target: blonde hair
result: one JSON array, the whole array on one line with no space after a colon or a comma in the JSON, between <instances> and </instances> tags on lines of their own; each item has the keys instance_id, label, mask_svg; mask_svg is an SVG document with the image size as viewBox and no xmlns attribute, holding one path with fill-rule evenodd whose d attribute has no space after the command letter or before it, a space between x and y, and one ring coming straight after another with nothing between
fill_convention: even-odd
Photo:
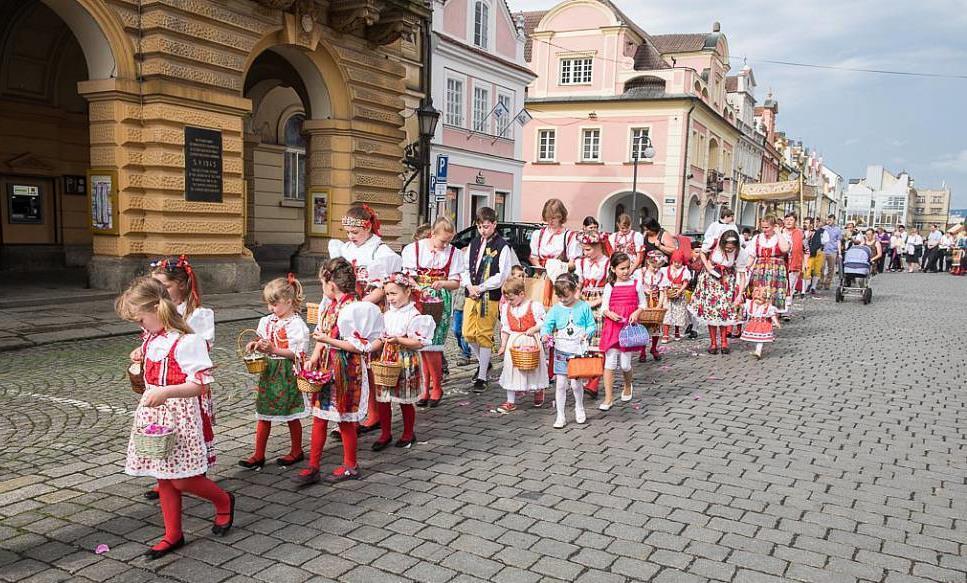
<instances>
[{"instance_id":1,"label":"blonde hair","mask_svg":"<svg viewBox=\"0 0 967 583\"><path fill-rule=\"evenodd\" d=\"M568 213L567 209L563 202L555 198L551 198L546 201L542 210L542 218L545 222L549 222L549 217L556 217L560 219L562 224L567 221Z\"/></svg>"},{"instance_id":2,"label":"blonde hair","mask_svg":"<svg viewBox=\"0 0 967 583\"><path fill-rule=\"evenodd\" d=\"M145 276L133 280L127 289L115 301L115 311L123 319L130 321L138 321L142 313L153 313L157 315L163 327L167 331L175 330L187 334L193 334L192 330L178 312L164 284L153 277Z\"/></svg>"},{"instance_id":3,"label":"blonde hair","mask_svg":"<svg viewBox=\"0 0 967 583\"><path fill-rule=\"evenodd\" d=\"M504 295L517 295L525 293L525 283L523 278L508 278L503 284L501 289Z\"/></svg>"},{"instance_id":4,"label":"blonde hair","mask_svg":"<svg viewBox=\"0 0 967 583\"><path fill-rule=\"evenodd\" d=\"M431 231L431 225L428 223L423 223L416 228L413 235L413 241L420 240L426 238L430 235Z\"/></svg>"},{"instance_id":5,"label":"blonde hair","mask_svg":"<svg viewBox=\"0 0 967 583\"><path fill-rule=\"evenodd\" d=\"M287 278L276 278L267 283L263 290L263 297L266 303L273 304L285 300L291 301L294 312L299 312L305 299L302 284L291 273Z\"/></svg>"},{"instance_id":6,"label":"blonde hair","mask_svg":"<svg viewBox=\"0 0 967 583\"><path fill-rule=\"evenodd\" d=\"M777 224L777 220L775 216L771 214L763 216L760 220L760 224L763 222L767 223L771 226L775 226Z\"/></svg>"},{"instance_id":7,"label":"blonde hair","mask_svg":"<svg viewBox=\"0 0 967 583\"><path fill-rule=\"evenodd\" d=\"M441 215L433 222L432 231L435 234L441 231L448 233L455 233L455 227L449 218Z\"/></svg>"},{"instance_id":8,"label":"blonde hair","mask_svg":"<svg viewBox=\"0 0 967 583\"><path fill-rule=\"evenodd\" d=\"M632 224L632 220L630 216L626 213L621 213L618 217L616 221L616 225L620 227L630 227Z\"/></svg>"}]
</instances>

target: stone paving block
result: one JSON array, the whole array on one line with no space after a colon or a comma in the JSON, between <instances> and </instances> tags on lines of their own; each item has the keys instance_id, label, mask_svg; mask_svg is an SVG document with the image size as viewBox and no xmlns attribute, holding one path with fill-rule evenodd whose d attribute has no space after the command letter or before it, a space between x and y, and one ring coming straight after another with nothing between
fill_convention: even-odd
<instances>
[{"instance_id":1,"label":"stone paving block","mask_svg":"<svg viewBox=\"0 0 967 583\"><path fill-rule=\"evenodd\" d=\"M158 571L160 575L181 581L189 582L200 581L215 583L225 580L234 574L230 571L212 566L189 557L181 556L170 562ZM274 580L283 583L279 578Z\"/></svg>"},{"instance_id":2,"label":"stone paving block","mask_svg":"<svg viewBox=\"0 0 967 583\"><path fill-rule=\"evenodd\" d=\"M628 577L635 580L649 581L661 568L657 565L640 560L627 557L619 557L611 567L611 571Z\"/></svg>"},{"instance_id":3,"label":"stone paving block","mask_svg":"<svg viewBox=\"0 0 967 583\"><path fill-rule=\"evenodd\" d=\"M311 575L306 571L287 565L278 563L254 575L256 579L270 583L301 583L309 579Z\"/></svg>"},{"instance_id":4,"label":"stone paving block","mask_svg":"<svg viewBox=\"0 0 967 583\"><path fill-rule=\"evenodd\" d=\"M429 563L424 562L420 562L402 574L417 581L428 583L444 583L449 581L458 574L453 570Z\"/></svg>"}]
</instances>

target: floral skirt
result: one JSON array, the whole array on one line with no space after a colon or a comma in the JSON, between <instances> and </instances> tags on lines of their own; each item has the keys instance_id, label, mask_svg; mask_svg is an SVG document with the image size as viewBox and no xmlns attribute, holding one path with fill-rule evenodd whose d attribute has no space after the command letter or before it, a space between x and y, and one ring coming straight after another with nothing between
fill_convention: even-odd
<instances>
[{"instance_id":1,"label":"floral skirt","mask_svg":"<svg viewBox=\"0 0 967 583\"><path fill-rule=\"evenodd\" d=\"M125 473L134 476L149 476L158 479L179 479L205 474L213 465L212 453L206 445L200 403L197 397L168 399L161 407L139 407L136 412L126 456ZM142 427L152 423L167 426L175 430L174 444L166 459L152 459L138 455L134 445L134 435Z\"/></svg>"},{"instance_id":2,"label":"floral skirt","mask_svg":"<svg viewBox=\"0 0 967 583\"><path fill-rule=\"evenodd\" d=\"M268 358L266 368L261 374L258 384L256 398L256 416L258 420L285 422L305 417L309 415L309 406L307 396L298 390L293 363L290 359Z\"/></svg>"},{"instance_id":3,"label":"floral skirt","mask_svg":"<svg viewBox=\"0 0 967 583\"><path fill-rule=\"evenodd\" d=\"M425 296L439 299L443 305L443 311L442 316L436 326L432 340L431 349L441 350L445 343L452 316L453 297L451 290L435 290L430 287L423 287L419 292Z\"/></svg>"},{"instance_id":4,"label":"floral skirt","mask_svg":"<svg viewBox=\"0 0 967 583\"><path fill-rule=\"evenodd\" d=\"M422 392L421 355L417 352L396 349L394 345L384 347L382 359L392 362L401 361L403 365L400 378L395 387L376 386L376 402L387 403L413 404L418 401Z\"/></svg>"},{"instance_id":5,"label":"floral skirt","mask_svg":"<svg viewBox=\"0 0 967 583\"><path fill-rule=\"evenodd\" d=\"M720 326L731 325L740 323L738 308L734 303L734 298L736 283L736 276L734 272L726 271L720 278L716 278L706 271L701 271L688 309L698 320L711 326Z\"/></svg>"},{"instance_id":6,"label":"floral skirt","mask_svg":"<svg viewBox=\"0 0 967 583\"><path fill-rule=\"evenodd\" d=\"M682 327L689 325L689 319L687 305L687 300L684 294L680 297L675 299L669 300L668 307L664 319L663 324L671 326Z\"/></svg>"},{"instance_id":7,"label":"floral skirt","mask_svg":"<svg viewBox=\"0 0 967 583\"><path fill-rule=\"evenodd\" d=\"M786 304L788 287L788 278L786 266L783 259L776 257L758 257L750 270L749 288L750 292L760 287L764 287L771 303L780 314L786 313L788 309Z\"/></svg>"},{"instance_id":8,"label":"floral skirt","mask_svg":"<svg viewBox=\"0 0 967 583\"><path fill-rule=\"evenodd\" d=\"M773 325L770 319L764 318L750 318L743 327L741 338L744 341L759 343L770 343L774 341L775 337Z\"/></svg>"}]
</instances>

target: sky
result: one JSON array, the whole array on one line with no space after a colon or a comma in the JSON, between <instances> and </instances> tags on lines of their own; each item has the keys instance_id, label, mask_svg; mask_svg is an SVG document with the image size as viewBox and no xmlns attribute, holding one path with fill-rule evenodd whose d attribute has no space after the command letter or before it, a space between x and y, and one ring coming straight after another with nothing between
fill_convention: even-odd
<instances>
[{"instance_id":1,"label":"sky","mask_svg":"<svg viewBox=\"0 0 967 583\"><path fill-rule=\"evenodd\" d=\"M866 165L881 164L895 174L906 169L918 188L939 188L944 181L952 191L952 208L967 208L967 115L959 106L967 93L967 9L963 0L812 0L808 2L785 2L773 0L664 0L614 0L616 4L648 34L711 31L713 21L720 21L729 44L733 75L746 64L752 67L758 86L756 97L761 103L771 89L779 104L779 129L820 152L825 164L847 179L865 176ZM772 64L764 60L783 61L842 67L951 75L962 78L933 78L819 69ZM559 3L552 0L508 0L512 11L547 9Z\"/></svg>"}]
</instances>

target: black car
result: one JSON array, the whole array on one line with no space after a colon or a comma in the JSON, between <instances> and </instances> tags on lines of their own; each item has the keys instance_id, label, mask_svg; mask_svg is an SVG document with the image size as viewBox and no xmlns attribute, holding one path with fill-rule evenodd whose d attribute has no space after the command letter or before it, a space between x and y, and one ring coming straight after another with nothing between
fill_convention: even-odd
<instances>
[{"instance_id":1,"label":"black car","mask_svg":"<svg viewBox=\"0 0 967 583\"><path fill-rule=\"evenodd\" d=\"M496 230L513 248L521 265L529 265L531 234L543 226L539 223L517 222L498 222ZM457 233L451 243L458 249L465 249L477 233L477 226L472 226Z\"/></svg>"}]
</instances>

